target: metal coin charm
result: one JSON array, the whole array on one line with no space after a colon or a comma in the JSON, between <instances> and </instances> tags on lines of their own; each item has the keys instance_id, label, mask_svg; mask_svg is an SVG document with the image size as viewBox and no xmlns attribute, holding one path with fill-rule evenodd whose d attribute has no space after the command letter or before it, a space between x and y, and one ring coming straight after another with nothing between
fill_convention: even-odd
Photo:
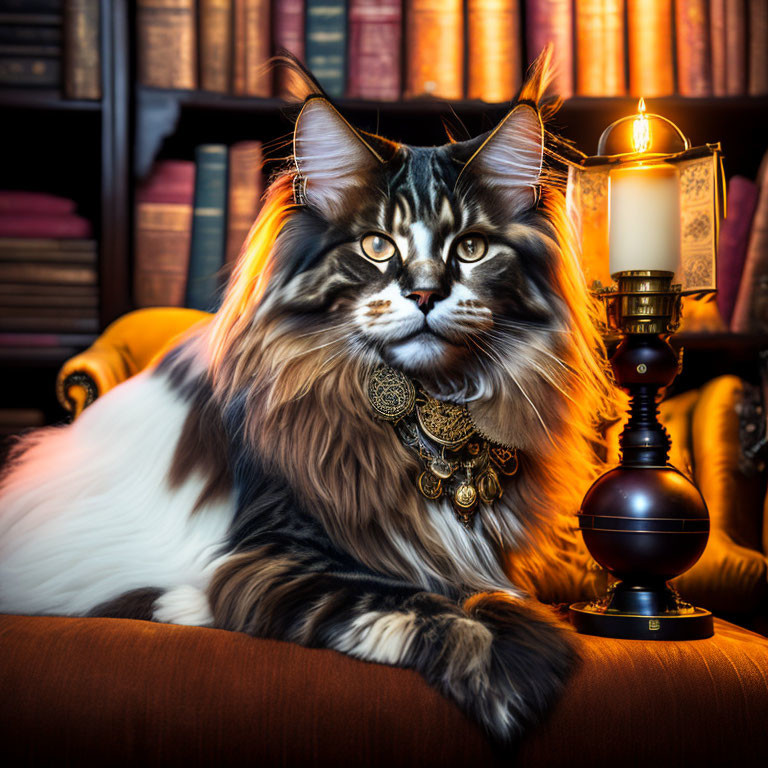
<instances>
[{"instance_id":1,"label":"metal coin charm","mask_svg":"<svg viewBox=\"0 0 768 768\"><path fill-rule=\"evenodd\" d=\"M442 483L439 477L437 477L428 471L423 471L417 480L419 489L423 496L429 499L434 499L439 498L442 493Z\"/></svg>"},{"instance_id":2,"label":"metal coin charm","mask_svg":"<svg viewBox=\"0 0 768 768\"><path fill-rule=\"evenodd\" d=\"M370 374L368 384L368 399L375 416L385 420L395 422L412 412L415 404L416 391L414 385L409 378L402 373L388 366L379 366Z\"/></svg>"},{"instance_id":3,"label":"metal coin charm","mask_svg":"<svg viewBox=\"0 0 768 768\"><path fill-rule=\"evenodd\" d=\"M448 479L453 474L453 470L449 462L444 457L434 457L429 465L430 471L439 478L444 479Z\"/></svg>"},{"instance_id":4,"label":"metal coin charm","mask_svg":"<svg viewBox=\"0 0 768 768\"><path fill-rule=\"evenodd\" d=\"M438 443L447 447L456 448L468 440L475 432L474 426L470 419L466 408L452 403L445 403L425 394L423 403L419 403L416 408L419 424L428 437Z\"/></svg>"},{"instance_id":5,"label":"metal coin charm","mask_svg":"<svg viewBox=\"0 0 768 768\"><path fill-rule=\"evenodd\" d=\"M455 489L453 500L458 507L464 510L472 509L477 501L477 491L473 485L469 483L462 483Z\"/></svg>"}]
</instances>

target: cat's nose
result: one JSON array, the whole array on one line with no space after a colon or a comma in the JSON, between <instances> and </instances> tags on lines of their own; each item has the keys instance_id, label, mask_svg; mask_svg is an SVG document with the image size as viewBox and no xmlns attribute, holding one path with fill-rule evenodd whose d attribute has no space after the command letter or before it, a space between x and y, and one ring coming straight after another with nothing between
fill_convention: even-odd
<instances>
[{"instance_id":1,"label":"cat's nose","mask_svg":"<svg viewBox=\"0 0 768 768\"><path fill-rule=\"evenodd\" d=\"M433 308L435 303L445 297L436 290L414 290L406 297L417 302L417 305L425 315Z\"/></svg>"}]
</instances>

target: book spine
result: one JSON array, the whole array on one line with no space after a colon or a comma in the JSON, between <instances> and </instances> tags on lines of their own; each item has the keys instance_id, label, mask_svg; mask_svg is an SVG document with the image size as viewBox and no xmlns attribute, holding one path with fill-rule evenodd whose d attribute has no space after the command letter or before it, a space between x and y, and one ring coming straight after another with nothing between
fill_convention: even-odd
<instances>
[{"instance_id":1,"label":"book spine","mask_svg":"<svg viewBox=\"0 0 768 768\"><path fill-rule=\"evenodd\" d=\"M406 65L405 96L410 98L427 95L447 99L461 99L463 95L464 68L463 64L464 32L463 3L459 0L407 0L405 25L406 35Z\"/></svg>"},{"instance_id":2,"label":"book spine","mask_svg":"<svg viewBox=\"0 0 768 768\"><path fill-rule=\"evenodd\" d=\"M22 238L26 237L39 238L43 237L54 238L87 238L91 236L91 225L86 219L72 214L61 216L56 215L50 216L23 214L6 214L0 216L0 237L13 237Z\"/></svg>"},{"instance_id":3,"label":"book spine","mask_svg":"<svg viewBox=\"0 0 768 768\"><path fill-rule=\"evenodd\" d=\"M576 88L579 95L604 97L625 95L626 94L624 0L575 0L576 53Z\"/></svg>"},{"instance_id":4,"label":"book spine","mask_svg":"<svg viewBox=\"0 0 768 768\"><path fill-rule=\"evenodd\" d=\"M630 95L637 97L661 97L675 94L675 78L673 57L672 18L672 0L627 0Z\"/></svg>"},{"instance_id":5,"label":"book spine","mask_svg":"<svg viewBox=\"0 0 768 768\"><path fill-rule=\"evenodd\" d=\"M192 204L140 202L137 206L134 275L134 301L137 307L164 306L183 306L187 279L192 223Z\"/></svg>"},{"instance_id":6,"label":"book spine","mask_svg":"<svg viewBox=\"0 0 768 768\"><path fill-rule=\"evenodd\" d=\"M7 56L0 56L0 86L29 87L41 87L52 88L59 87L61 82L61 67L59 58L51 58Z\"/></svg>"},{"instance_id":7,"label":"book spine","mask_svg":"<svg viewBox=\"0 0 768 768\"><path fill-rule=\"evenodd\" d=\"M712 82L713 96L726 96L726 0L710 0L709 9Z\"/></svg>"},{"instance_id":8,"label":"book spine","mask_svg":"<svg viewBox=\"0 0 768 768\"><path fill-rule=\"evenodd\" d=\"M54 309L55 315L48 315L39 310L30 310L29 314L21 311L17 307L7 310L0 309L0 330L7 332L19 331L23 332L44 331L55 331L77 333L97 333L99 329L99 323L95 313L88 313L92 316L83 316L82 311L77 310L71 315L67 315L65 311L60 308Z\"/></svg>"},{"instance_id":9,"label":"book spine","mask_svg":"<svg viewBox=\"0 0 768 768\"><path fill-rule=\"evenodd\" d=\"M707 0L677 0L675 7L676 18L677 62L678 90L682 96L697 97L708 96L712 94L711 47L710 43L708 5Z\"/></svg>"},{"instance_id":10,"label":"book spine","mask_svg":"<svg viewBox=\"0 0 768 768\"><path fill-rule=\"evenodd\" d=\"M200 145L195 152L197 164L193 220L186 297L186 306L205 311L214 311L218 304L221 279L220 271L224 263L226 239L227 161L227 147L220 145Z\"/></svg>"},{"instance_id":11,"label":"book spine","mask_svg":"<svg viewBox=\"0 0 768 768\"><path fill-rule=\"evenodd\" d=\"M747 94L747 46L746 9L745 0L726 0L725 7L726 18L725 31L725 68L726 74L725 93L730 96ZM766 46L765 39L761 45Z\"/></svg>"},{"instance_id":12,"label":"book spine","mask_svg":"<svg viewBox=\"0 0 768 768\"><path fill-rule=\"evenodd\" d=\"M746 257L749 235L758 197L758 188L752 181L740 176L734 176L729 180L727 192L728 211L720 229L717 265L717 305L721 316L726 325L730 324Z\"/></svg>"},{"instance_id":13,"label":"book spine","mask_svg":"<svg viewBox=\"0 0 768 768\"><path fill-rule=\"evenodd\" d=\"M399 99L401 87L401 42L402 16L400 0L386 0L380 3L376 0L350 0L349 13L349 42L348 49L349 73L347 87L347 97L391 101Z\"/></svg>"},{"instance_id":14,"label":"book spine","mask_svg":"<svg viewBox=\"0 0 768 768\"><path fill-rule=\"evenodd\" d=\"M95 251L72 251L40 250L34 251L21 249L15 250L0 248L0 262L12 262L16 263L35 262L87 265L95 266L97 261Z\"/></svg>"},{"instance_id":15,"label":"book spine","mask_svg":"<svg viewBox=\"0 0 768 768\"><path fill-rule=\"evenodd\" d=\"M0 306L7 307L31 308L38 307L42 308L65 307L76 309L92 310L98 308L98 300L96 296L80 296L59 292L52 294L43 294L32 292L27 292L16 294L0 294Z\"/></svg>"},{"instance_id":16,"label":"book spine","mask_svg":"<svg viewBox=\"0 0 768 768\"><path fill-rule=\"evenodd\" d=\"M305 46L307 65L328 95L335 98L343 97L346 78L346 47L347 33L346 0L307 0L305 25L306 37Z\"/></svg>"},{"instance_id":17,"label":"book spine","mask_svg":"<svg viewBox=\"0 0 768 768\"><path fill-rule=\"evenodd\" d=\"M17 12L27 14L48 14L59 13L61 10L62 0L0 0L0 10L10 12Z\"/></svg>"},{"instance_id":18,"label":"book spine","mask_svg":"<svg viewBox=\"0 0 768 768\"><path fill-rule=\"evenodd\" d=\"M467 15L468 77L468 98L494 103L512 100L520 87L522 74L522 47L520 13L520 0L468 0L466 8Z\"/></svg>"},{"instance_id":19,"label":"book spine","mask_svg":"<svg viewBox=\"0 0 768 768\"><path fill-rule=\"evenodd\" d=\"M75 213L75 202L69 199L47 194L21 191L0 191L0 214L11 213L26 213L60 215Z\"/></svg>"},{"instance_id":20,"label":"book spine","mask_svg":"<svg viewBox=\"0 0 768 768\"><path fill-rule=\"evenodd\" d=\"M263 191L262 170L262 147L260 142L242 142L232 146L229 155L229 181L227 223L227 239L226 260L227 264L233 264L236 260L259 210Z\"/></svg>"},{"instance_id":21,"label":"book spine","mask_svg":"<svg viewBox=\"0 0 768 768\"><path fill-rule=\"evenodd\" d=\"M549 42L553 44L553 57L554 77L549 91L564 98L570 98L574 92L573 13L571 0L526 0L526 39L529 62L534 60Z\"/></svg>"},{"instance_id":22,"label":"book spine","mask_svg":"<svg viewBox=\"0 0 768 768\"><path fill-rule=\"evenodd\" d=\"M273 36L275 53L283 49L294 55L300 61L305 61L305 30L304 17L305 5L304 0L283 0L273 5ZM275 94L287 98L290 94L290 77L284 68L277 68L275 75Z\"/></svg>"},{"instance_id":23,"label":"book spine","mask_svg":"<svg viewBox=\"0 0 768 768\"><path fill-rule=\"evenodd\" d=\"M768 0L749 0L749 94L753 96L761 96L768 95Z\"/></svg>"},{"instance_id":24,"label":"book spine","mask_svg":"<svg viewBox=\"0 0 768 768\"><path fill-rule=\"evenodd\" d=\"M270 54L270 0L234 0L234 18L235 22L233 91L237 94L260 97L267 97L271 95L271 77L267 64Z\"/></svg>"},{"instance_id":25,"label":"book spine","mask_svg":"<svg viewBox=\"0 0 768 768\"><path fill-rule=\"evenodd\" d=\"M758 176L758 198L751 226L746 257L731 321L731 331L739 333L768 333L768 152L763 158Z\"/></svg>"},{"instance_id":26,"label":"book spine","mask_svg":"<svg viewBox=\"0 0 768 768\"><path fill-rule=\"evenodd\" d=\"M0 263L0 280L7 282L29 283L95 285L97 284L97 275L95 269L81 266L74 266L28 263Z\"/></svg>"},{"instance_id":27,"label":"book spine","mask_svg":"<svg viewBox=\"0 0 768 768\"><path fill-rule=\"evenodd\" d=\"M163 88L193 89L197 86L196 67L195 0L137 0L138 73L140 82L147 86Z\"/></svg>"},{"instance_id":28,"label":"book spine","mask_svg":"<svg viewBox=\"0 0 768 768\"><path fill-rule=\"evenodd\" d=\"M64 34L65 46L64 69L64 93L67 98L97 100L101 98L100 14L100 0L64 0Z\"/></svg>"},{"instance_id":29,"label":"book spine","mask_svg":"<svg viewBox=\"0 0 768 768\"><path fill-rule=\"evenodd\" d=\"M230 87L232 15L232 0L200 0L199 9L199 25L200 87L204 90L218 92L228 92Z\"/></svg>"},{"instance_id":30,"label":"book spine","mask_svg":"<svg viewBox=\"0 0 768 768\"><path fill-rule=\"evenodd\" d=\"M5 14L0 14L0 43L5 45L34 46L55 46L61 49L62 43L62 32L59 22L55 22L50 25L39 25L24 23L18 23L13 15Z\"/></svg>"}]
</instances>

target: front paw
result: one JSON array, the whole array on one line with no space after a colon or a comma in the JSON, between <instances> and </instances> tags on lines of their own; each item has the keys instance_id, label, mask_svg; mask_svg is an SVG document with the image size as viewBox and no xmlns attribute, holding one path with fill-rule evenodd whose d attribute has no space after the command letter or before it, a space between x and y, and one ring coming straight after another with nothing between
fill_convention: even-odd
<instances>
[{"instance_id":1,"label":"front paw","mask_svg":"<svg viewBox=\"0 0 768 768\"><path fill-rule=\"evenodd\" d=\"M477 600L469 610L469 616L455 618L446 625L442 646L434 649L438 655L431 666L432 682L476 720L495 738L503 742L511 742L518 738L526 727L538 721L556 700L575 661L575 654L568 640L567 633L536 608L507 599Z\"/></svg>"}]
</instances>

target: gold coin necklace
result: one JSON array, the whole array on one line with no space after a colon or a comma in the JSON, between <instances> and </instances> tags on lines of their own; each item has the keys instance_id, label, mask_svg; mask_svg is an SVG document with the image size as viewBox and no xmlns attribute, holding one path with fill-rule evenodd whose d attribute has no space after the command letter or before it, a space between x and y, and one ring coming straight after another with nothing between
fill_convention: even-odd
<instances>
[{"instance_id":1,"label":"gold coin necklace","mask_svg":"<svg viewBox=\"0 0 768 768\"><path fill-rule=\"evenodd\" d=\"M480 503L491 505L501 497L503 490L500 476L511 477L518 471L518 457L516 448L493 443L479 435L465 406L444 402L430 396L415 382L396 369L383 365L374 369L368 380L368 398L374 417L392 423L401 442L418 455L422 468L416 482L421 495L430 500L436 500L444 496L450 499L456 516L465 527L470 527Z\"/></svg>"}]
</instances>

